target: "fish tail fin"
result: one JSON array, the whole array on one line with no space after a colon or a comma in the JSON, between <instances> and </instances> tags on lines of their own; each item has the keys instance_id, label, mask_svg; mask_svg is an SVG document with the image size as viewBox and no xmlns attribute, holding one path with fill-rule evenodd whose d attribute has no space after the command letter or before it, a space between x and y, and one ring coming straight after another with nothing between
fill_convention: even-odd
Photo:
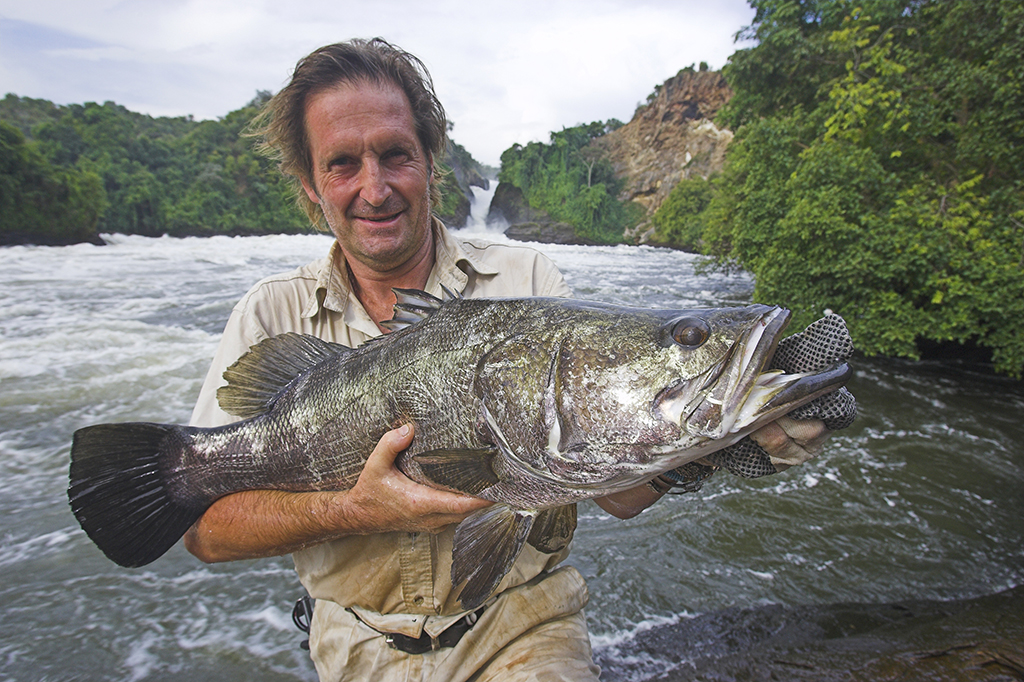
<instances>
[{"instance_id":1,"label":"fish tail fin","mask_svg":"<svg viewBox=\"0 0 1024 682\"><path fill-rule=\"evenodd\" d=\"M124 567L140 567L157 559L175 544L206 509L176 500L167 485L160 463L178 444L182 427L146 423L96 424L76 431L71 451L69 498L72 511L87 534L108 558Z\"/></svg>"}]
</instances>

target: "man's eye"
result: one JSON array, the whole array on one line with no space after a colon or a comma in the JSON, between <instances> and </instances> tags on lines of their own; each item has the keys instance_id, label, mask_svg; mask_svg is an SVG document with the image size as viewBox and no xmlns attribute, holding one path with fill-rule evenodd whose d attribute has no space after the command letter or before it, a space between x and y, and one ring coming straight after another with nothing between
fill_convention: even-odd
<instances>
[{"instance_id":1,"label":"man's eye","mask_svg":"<svg viewBox=\"0 0 1024 682\"><path fill-rule=\"evenodd\" d=\"M398 149L387 152L383 157L383 161L394 163L403 163L410 158L409 154L403 150Z\"/></svg>"},{"instance_id":2,"label":"man's eye","mask_svg":"<svg viewBox=\"0 0 1024 682\"><path fill-rule=\"evenodd\" d=\"M332 168L340 168L351 167L355 163L354 160L349 157L340 157L331 161L330 166Z\"/></svg>"}]
</instances>

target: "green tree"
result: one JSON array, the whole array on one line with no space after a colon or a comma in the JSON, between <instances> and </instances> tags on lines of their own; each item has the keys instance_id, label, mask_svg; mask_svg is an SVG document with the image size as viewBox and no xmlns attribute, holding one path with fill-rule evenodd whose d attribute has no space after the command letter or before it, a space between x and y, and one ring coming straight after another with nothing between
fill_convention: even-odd
<instances>
[{"instance_id":1,"label":"green tree","mask_svg":"<svg viewBox=\"0 0 1024 682\"><path fill-rule=\"evenodd\" d=\"M106 200L99 176L86 170L57 167L49 163L36 144L27 140L20 130L4 121L0 121L0 243L36 243L57 244L88 240L94 237L99 216L105 208Z\"/></svg>"},{"instance_id":2,"label":"green tree","mask_svg":"<svg viewBox=\"0 0 1024 682\"><path fill-rule=\"evenodd\" d=\"M701 177L681 180L671 191L652 217L655 226L654 243L668 245L695 253L701 252L702 248L701 236L704 230L704 223L701 214L706 210L712 199L712 189L710 183Z\"/></svg>"},{"instance_id":3,"label":"green tree","mask_svg":"<svg viewBox=\"0 0 1024 682\"><path fill-rule=\"evenodd\" d=\"M616 199L622 183L615 178L611 165L595 148L589 146L592 140L621 125L618 121L612 120L606 123L595 122L551 133L549 143L530 142L525 147L517 144L502 153L499 180L518 187L531 207L545 211L555 219L572 225L577 235L598 243L615 243L621 241L624 228L636 221L635 208Z\"/></svg>"},{"instance_id":4,"label":"green tree","mask_svg":"<svg viewBox=\"0 0 1024 682\"><path fill-rule=\"evenodd\" d=\"M10 123L4 134L5 167L3 205L11 209L3 216L9 240L16 230L20 240L63 241L96 238L97 231L149 235L196 235L293 233L309 230L307 219L294 205L294 187L270 160L254 151L251 137L244 135L247 125L272 95L262 90L247 105L217 120L196 121L189 117L152 117L132 112L112 102L63 106L10 94L0 101L0 119ZM451 152L461 168L480 168L464 149L454 144Z\"/></svg>"},{"instance_id":5,"label":"green tree","mask_svg":"<svg viewBox=\"0 0 1024 682\"><path fill-rule=\"evenodd\" d=\"M756 299L784 304L795 310L797 324L808 322L828 307L845 315L861 351L917 357L920 340L977 344L991 349L996 369L1018 377L1024 373L1024 128L1020 114L1024 107L1024 5L1005 0L826 3L757 0L755 23L747 33L760 44L734 54L724 72L737 94L722 117L739 127L724 170L714 184L714 197L705 215L704 247L723 264L738 264L756 275Z\"/></svg>"}]
</instances>

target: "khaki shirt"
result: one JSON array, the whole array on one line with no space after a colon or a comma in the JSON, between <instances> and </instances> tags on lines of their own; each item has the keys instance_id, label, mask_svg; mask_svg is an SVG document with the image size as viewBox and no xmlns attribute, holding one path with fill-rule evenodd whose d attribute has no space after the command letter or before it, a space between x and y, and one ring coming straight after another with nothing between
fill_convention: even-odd
<instances>
[{"instance_id":1,"label":"khaki shirt","mask_svg":"<svg viewBox=\"0 0 1024 682\"><path fill-rule=\"evenodd\" d=\"M462 612L451 591L450 572L454 525L439 534L393 533L348 537L296 552L293 556L300 580L313 597L356 609L375 628L417 636L425 626L434 627ZM285 274L269 277L256 284L234 307L192 416L192 425L217 426L237 420L217 406L216 389L223 384L222 373L253 345L266 338L291 331L354 347L381 333L352 291L340 247L335 241L327 257ZM458 239L435 220L435 264L425 285L428 292L441 296L441 285L466 297L567 296L572 293L561 274L547 257L528 247ZM498 589L503 590L526 582L559 564L569 551L548 555L527 546Z\"/></svg>"}]
</instances>

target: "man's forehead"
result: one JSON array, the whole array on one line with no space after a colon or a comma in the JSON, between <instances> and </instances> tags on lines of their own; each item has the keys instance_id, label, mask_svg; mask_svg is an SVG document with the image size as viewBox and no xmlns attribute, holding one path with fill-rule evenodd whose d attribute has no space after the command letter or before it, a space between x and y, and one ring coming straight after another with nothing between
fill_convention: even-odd
<instances>
[{"instance_id":1,"label":"man's forehead","mask_svg":"<svg viewBox=\"0 0 1024 682\"><path fill-rule=\"evenodd\" d=\"M314 138L344 136L346 132L353 133L369 131L389 132L393 135L410 135L418 139L414 117L407 97L401 88L389 82L377 82L369 80L358 80L341 82L312 94L307 99L305 107L305 125L311 144Z\"/></svg>"}]
</instances>

